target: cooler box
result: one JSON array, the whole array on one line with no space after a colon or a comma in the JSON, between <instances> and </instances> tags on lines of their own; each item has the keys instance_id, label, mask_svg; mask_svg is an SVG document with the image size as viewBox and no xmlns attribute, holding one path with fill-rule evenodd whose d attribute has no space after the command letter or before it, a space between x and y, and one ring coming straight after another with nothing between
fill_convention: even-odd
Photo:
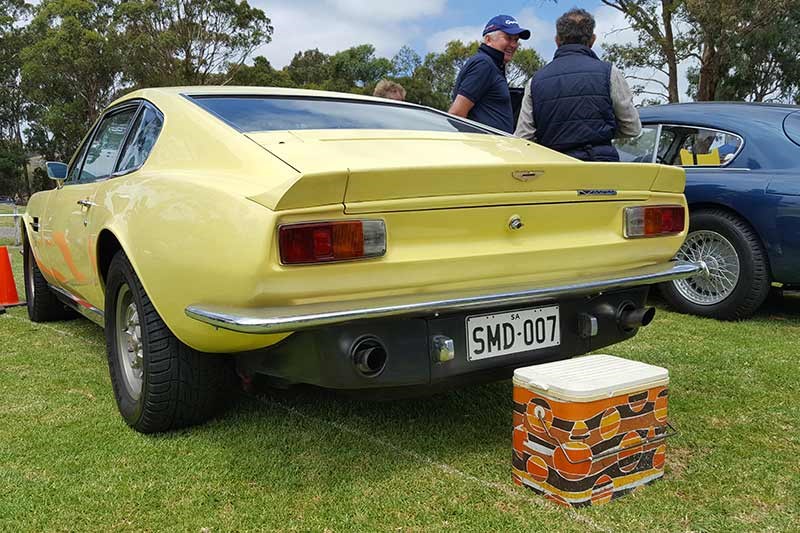
<instances>
[{"instance_id":1,"label":"cooler box","mask_svg":"<svg viewBox=\"0 0 800 533\"><path fill-rule=\"evenodd\" d=\"M513 453L513 478L515 483L529 488L560 504L578 506L606 503L662 476L665 462L665 438L673 432L667 422L669 374L667 369L609 355L593 355L517 369L514 374Z\"/></svg>"}]
</instances>

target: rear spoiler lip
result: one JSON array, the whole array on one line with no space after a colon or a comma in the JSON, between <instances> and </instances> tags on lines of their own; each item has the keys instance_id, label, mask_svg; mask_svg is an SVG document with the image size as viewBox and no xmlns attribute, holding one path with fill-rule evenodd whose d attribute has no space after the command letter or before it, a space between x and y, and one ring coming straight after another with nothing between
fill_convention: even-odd
<instances>
[{"instance_id":1,"label":"rear spoiler lip","mask_svg":"<svg viewBox=\"0 0 800 533\"><path fill-rule=\"evenodd\" d=\"M708 271L703 261L695 263L672 261L623 271L610 275L585 279L578 282L565 280L550 282L538 287L522 286L508 286L476 290L421 294L398 295L376 298L282 306L254 308L197 304L189 305L185 310L186 316L215 327L238 332L254 334L287 333L359 321L391 317L432 316L441 313L479 310L497 306L533 304L562 297L587 295L613 290L654 284L687 278Z\"/></svg>"}]
</instances>

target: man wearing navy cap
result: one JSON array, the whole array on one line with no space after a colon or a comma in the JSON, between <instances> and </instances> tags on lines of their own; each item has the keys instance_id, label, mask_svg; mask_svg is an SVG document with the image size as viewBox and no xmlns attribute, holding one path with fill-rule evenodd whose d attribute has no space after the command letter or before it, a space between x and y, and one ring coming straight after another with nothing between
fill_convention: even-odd
<instances>
[{"instance_id":1,"label":"man wearing navy cap","mask_svg":"<svg viewBox=\"0 0 800 533\"><path fill-rule=\"evenodd\" d=\"M514 131L512 106L510 94L505 74L505 65L510 62L519 46L519 39L530 39L530 31L520 27L517 21L509 15L498 15L489 21L483 31L483 42L480 46L478 53L467 60L457 77L453 94L454 100L448 113L468 118L509 133Z\"/></svg>"}]
</instances>

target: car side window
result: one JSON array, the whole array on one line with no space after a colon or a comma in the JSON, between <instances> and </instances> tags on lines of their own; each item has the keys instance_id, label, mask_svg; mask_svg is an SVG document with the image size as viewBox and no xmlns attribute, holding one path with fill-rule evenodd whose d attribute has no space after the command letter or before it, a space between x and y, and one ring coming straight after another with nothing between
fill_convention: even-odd
<instances>
[{"instance_id":1,"label":"car side window","mask_svg":"<svg viewBox=\"0 0 800 533\"><path fill-rule=\"evenodd\" d=\"M124 140L130 124L136 112L137 107L129 107L105 117L99 125L86 153L86 157L81 170L79 181L83 182L92 181L106 177L112 173L117 160L117 156Z\"/></svg>"},{"instance_id":2,"label":"car side window","mask_svg":"<svg viewBox=\"0 0 800 533\"><path fill-rule=\"evenodd\" d=\"M81 167L82 167L84 155L89 144L88 138L80 148L78 152L73 159L72 164L67 177L66 183L73 183L78 181Z\"/></svg>"},{"instance_id":3,"label":"car side window","mask_svg":"<svg viewBox=\"0 0 800 533\"><path fill-rule=\"evenodd\" d=\"M142 165L150 153L161 130L163 123L163 119L160 113L149 107L144 107L142 111L137 118L131 130L132 134L128 136L128 140L123 150L118 167L116 172L123 172L136 169Z\"/></svg>"},{"instance_id":4,"label":"car side window","mask_svg":"<svg viewBox=\"0 0 800 533\"><path fill-rule=\"evenodd\" d=\"M670 164L689 167L693 166L718 167L723 166L732 161L742 146L743 142L742 138L734 134L717 130L680 126L664 126L664 131L669 131L674 135L677 142L673 141L671 149L663 155L669 159Z\"/></svg>"},{"instance_id":5,"label":"car side window","mask_svg":"<svg viewBox=\"0 0 800 533\"><path fill-rule=\"evenodd\" d=\"M640 135L634 138L615 139L613 143L619 154L621 162L653 162L658 132L657 126L643 126Z\"/></svg>"}]
</instances>

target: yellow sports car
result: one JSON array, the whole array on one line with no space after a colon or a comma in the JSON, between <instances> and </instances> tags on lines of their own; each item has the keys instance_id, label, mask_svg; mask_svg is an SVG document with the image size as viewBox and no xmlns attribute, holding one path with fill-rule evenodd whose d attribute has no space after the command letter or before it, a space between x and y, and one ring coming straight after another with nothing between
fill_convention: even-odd
<instances>
[{"instance_id":1,"label":"yellow sports car","mask_svg":"<svg viewBox=\"0 0 800 533\"><path fill-rule=\"evenodd\" d=\"M58 188L33 195L25 214L25 284L31 320L56 320L76 311L105 328L111 382L124 421L140 432L156 432L200 422L218 411L237 376L246 382L261 374L280 384L303 383L344 390L422 388L509 376L514 367L581 354L628 338L652 319L653 310L643 306L650 285L699 273L702 265L670 261L683 242L687 227L683 169L650 164L588 164L430 108L389 100L323 92L246 87L191 87L138 90L111 104L89 132L69 164L47 163Z\"/></svg>"}]
</instances>

